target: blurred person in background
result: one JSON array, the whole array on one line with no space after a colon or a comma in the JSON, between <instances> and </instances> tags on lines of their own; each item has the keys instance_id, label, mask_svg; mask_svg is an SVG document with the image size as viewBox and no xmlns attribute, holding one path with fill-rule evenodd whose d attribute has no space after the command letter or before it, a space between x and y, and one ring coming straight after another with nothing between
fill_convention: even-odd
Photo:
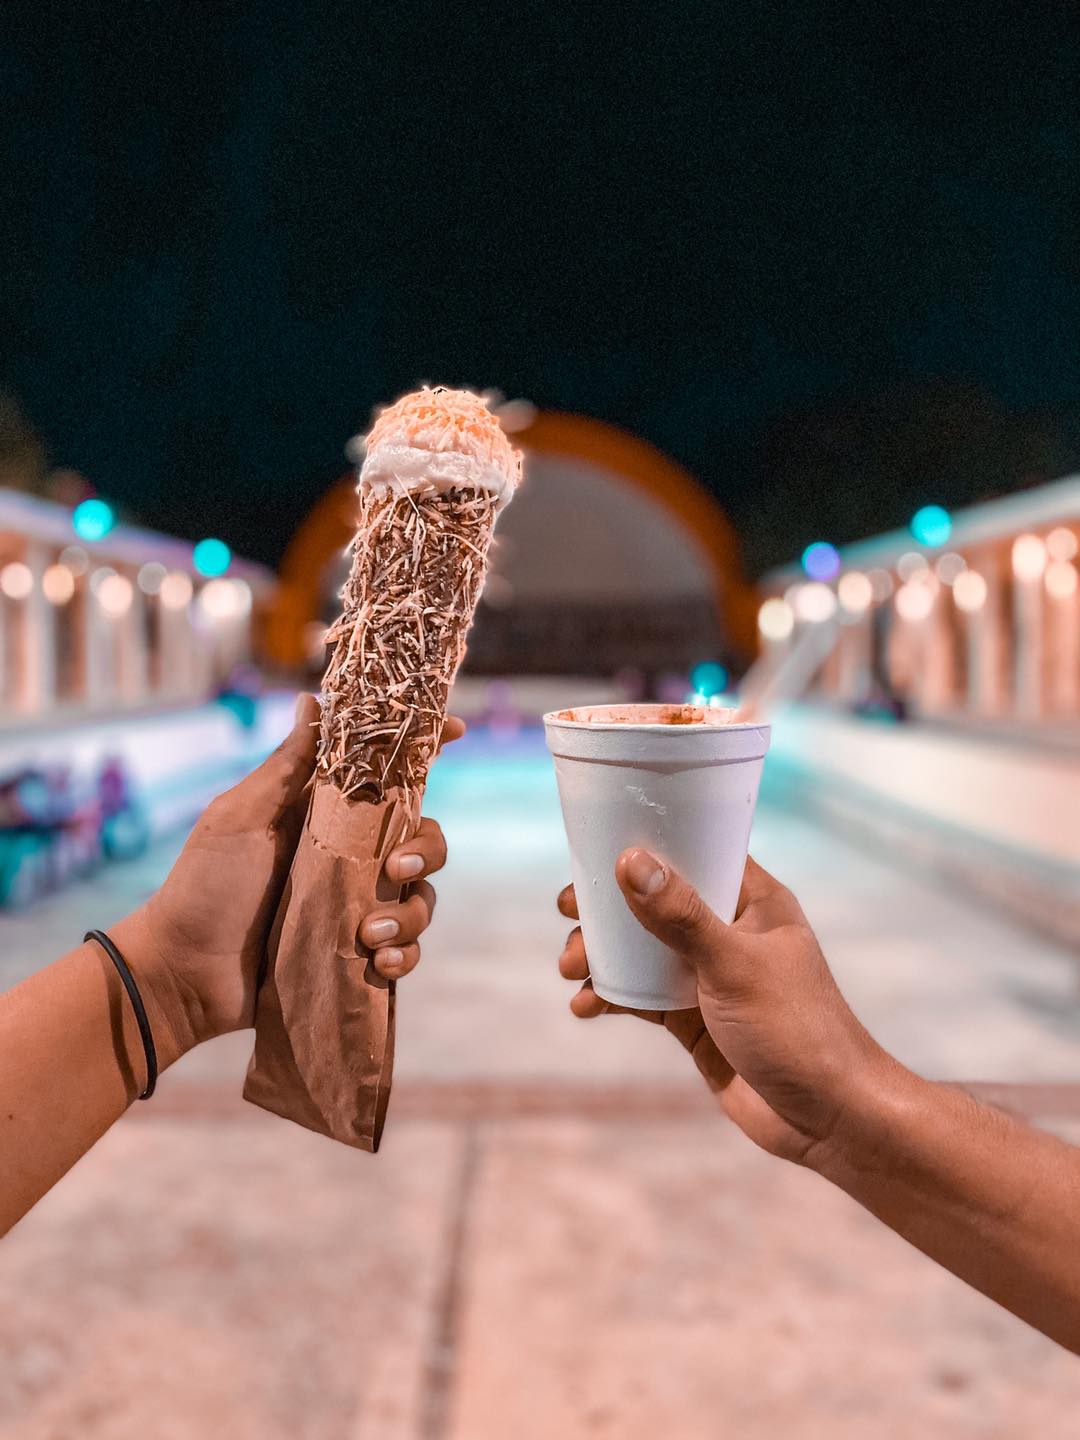
<instances>
[{"instance_id":1,"label":"blurred person in background","mask_svg":"<svg viewBox=\"0 0 1080 1440\"><path fill-rule=\"evenodd\" d=\"M910 1243L1022 1319L1073 1351L1080 1352L1080 1150L980 1102L958 1087L921 1079L881 1048L849 1010L795 896L753 861L748 859L736 919L724 925L684 879L643 848L622 853L615 871L627 905L642 925L696 970L700 1007L664 1013L622 1010L594 994L580 926L572 930L558 965L564 978L585 981L570 1006L581 1019L623 1012L664 1026L683 1044L730 1119L755 1143L774 1156L805 1166L837 1185ZM579 918L572 885L558 896L562 915Z\"/></svg>"},{"instance_id":2,"label":"blurred person in background","mask_svg":"<svg viewBox=\"0 0 1080 1440\"><path fill-rule=\"evenodd\" d=\"M138 910L110 928L109 936L131 971L149 1021L160 1072L205 1040L253 1025L256 988L266 943L304 820L315 757L319 703L310 694L299 698L294 730L262 766L207 807L162 887ZM116 966L97 942L90 940L0 997L0 1235L6 1232L114 1123L147 1086L147 1057L135 1014ZM401 978L419 963L418 938L430 922L435 895L426 877L442 867L447 851L438 825L424 819L416 836L389 854L384 873L396 884L408 887L400 903L384 903L366 917L357 942L372 952L375 969L386 978ZM463 723L450 716L443 737L446 743L463 734Z\"/></svg>"}]
</instances>

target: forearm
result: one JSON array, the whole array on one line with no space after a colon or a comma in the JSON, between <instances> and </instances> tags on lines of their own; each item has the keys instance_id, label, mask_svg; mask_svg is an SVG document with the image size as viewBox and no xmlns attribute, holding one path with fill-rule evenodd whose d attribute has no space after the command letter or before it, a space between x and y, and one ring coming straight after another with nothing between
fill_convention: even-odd
<instances>
[{"instance_id":1,"label":"forearm","mask_svg":"<svg viewBox=\"0 0 1080 1440\"><path fill-rule=\"evenodd\" d=\"M90 941L0 997L0 1235L6 1232L106 1131L138 1095L146 1082L146 1059L131 1004L113 964L97 945ZM131 966L150 1019L162 1071L190 1044L190 1031L170 979L145 941L137 915L109 931Z\"/></svg>"},{"instance_id":2,"label":"forearm","mask_svg":"<svg viewBox=\"0 0 1080 1440\"><path fill-rule=\"evenodd\" d=\"M821 1151L816 1168L903 1237L959 1277L1071 1350L1080 1352L1080 1150L982 1104L958 1088L923 1080L892 1064L878 1078L849 1126Z\"/></svg>"}]
</instances>

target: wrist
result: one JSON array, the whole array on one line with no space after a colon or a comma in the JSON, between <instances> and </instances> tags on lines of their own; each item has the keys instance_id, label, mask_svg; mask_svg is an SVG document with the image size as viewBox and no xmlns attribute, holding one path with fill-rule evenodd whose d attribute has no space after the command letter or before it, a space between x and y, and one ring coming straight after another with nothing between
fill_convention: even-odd
<instances>
[{"instance_id":1,"label":"wrist","mask_svg":"<svg viewBox=\"0 0 1080 1440\"><path fill-rule=\"evenodd\" d=\"M809 1159L810 1167L846 1191L856 1190L867 1176L884 1175L903 1164L910 1137L934 1087L872 1041L864 1058L850 1073L828 1134L814 1149Z\"/></svg>"},{"instance_id":2,"label":"wrist","mask_svg":"<svg viewBox=\"0 0 1080 1440\"><path fill-rule=\"evenodd\" d=\"M109 934L127 963L140 993L153 1034L160 1070L163 1071L204 1038L199 1029L199 1007L192 1005L193 998L178 981L174 961L156 939L145 906L110 927Z\"/></svg>"}]
</instances>

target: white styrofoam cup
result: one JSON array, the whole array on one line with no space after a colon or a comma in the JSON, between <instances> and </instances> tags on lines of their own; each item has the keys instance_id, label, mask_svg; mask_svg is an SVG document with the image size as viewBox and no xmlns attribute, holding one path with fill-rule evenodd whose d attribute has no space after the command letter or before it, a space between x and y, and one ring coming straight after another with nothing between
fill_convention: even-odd
<instances>
[{"instance_id":1,"label":"white styrofoam cup","mask_svg":"<svg viewBox=\"0 0 1080 1440\"><path fill-rule=\"evenodd\" d=\"M551 712L544 716L547 745L552 754L571 857L571 869L594 990L605 1000L627 1007L654 1010L683 1009L698 1004L693 969L640 925L629 909L614 877L615 859L627 847L642 846L666 861L698 889L703 898L725 923L734 917L748 850L749 835L771 727L758 723L732 723L733 710L655 705L612 705ZM663 715L693 715L691 723L665 723Z\"/></svg>"}]
</instances>

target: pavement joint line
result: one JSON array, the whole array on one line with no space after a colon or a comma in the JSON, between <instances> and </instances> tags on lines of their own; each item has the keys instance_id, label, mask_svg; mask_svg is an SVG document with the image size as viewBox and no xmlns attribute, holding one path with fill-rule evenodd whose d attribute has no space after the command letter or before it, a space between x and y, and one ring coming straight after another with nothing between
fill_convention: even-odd
<instances>
[{"instance_id":1,"label":"pavement joint line","mask_svg":"<svg viewBox=\"0 0 1080 1440\"><path fill-rule=\"evenodd\" d=\"M450 1194L443 1269L436 1295L432 1326L423 1362L420 1389L417 1440L447 1440L452 1428L452 1408L462 1322L465 1305L465 1288L468 1269L469 1218L480 1165L482 1143L477 1125L469 1123L462 1134L459 1162Z\"/></svg>"}]
</instances>

